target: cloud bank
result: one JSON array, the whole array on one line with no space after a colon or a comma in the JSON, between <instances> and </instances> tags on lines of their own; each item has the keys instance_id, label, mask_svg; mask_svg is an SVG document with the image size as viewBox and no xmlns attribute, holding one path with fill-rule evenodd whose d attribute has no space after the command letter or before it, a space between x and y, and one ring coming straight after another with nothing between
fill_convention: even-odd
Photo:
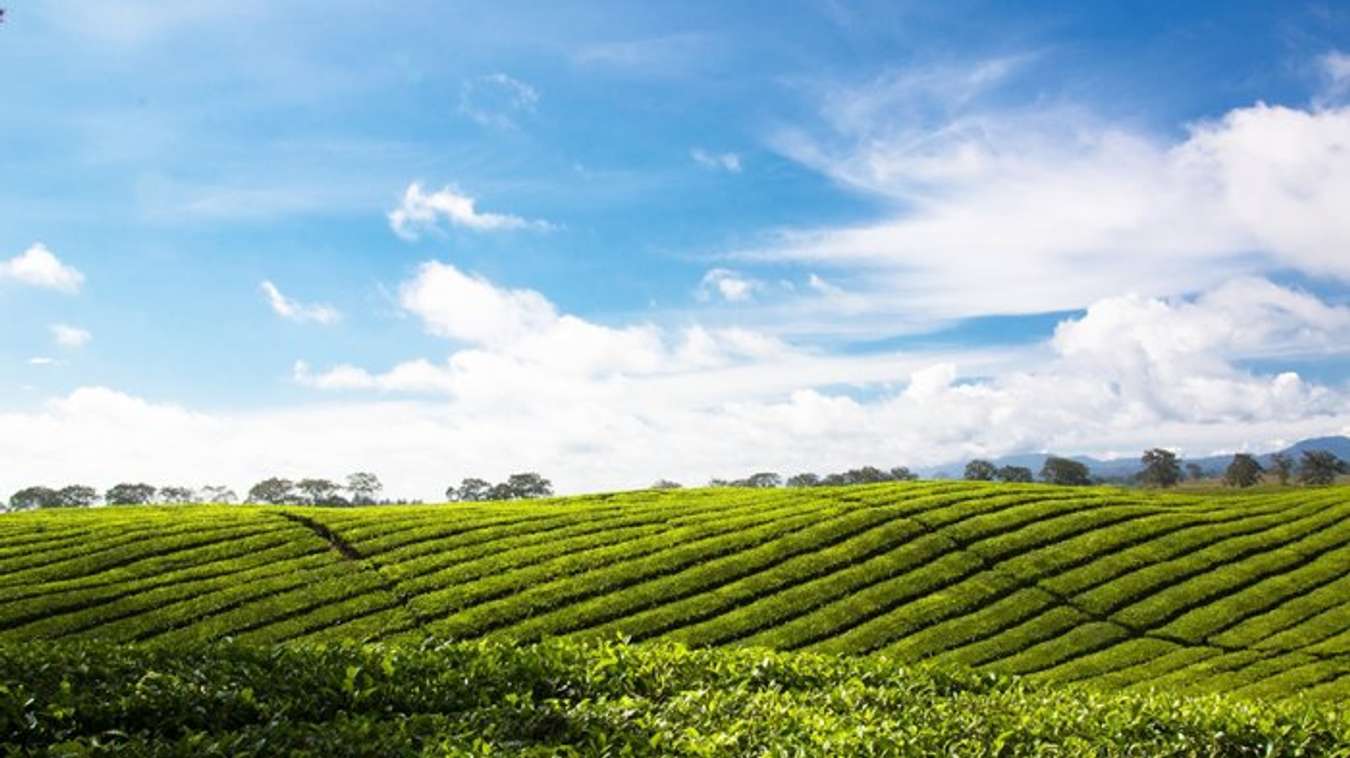
<instances>
[{"instance_id":1,"label":"cloud bank","mask_svg":"<svg viewBox=\"0 0 1350 758\"><path fill-rule=\"evenodd\" d=\"M87 387L55 399L36 412L0 414L0 453L26 481L0 481L0 489L70 478L68 461L81 461L80 476L101 487L123 479L226 481L239 488L267 475L338 475L373 468L401 495L431 498L464 475L499 477L520 469L540 470L566 491L640 487L663 475L691 484L756 470L827 470L863 464L928 466L967 456L1043 450L1132 455L1157 444L1200 455L1236 448L1269 449L1306 436L1350 432L1350 388L1317 384L1289 371L1264 374L1243 367L1249 359L1341 356L1350 348L1350 309L1261 278L1237 278L1193 297L1112 296L1092 303L1081 317L1065 319L1046 342L1012 349L928 350L842 356L810 350L752 330L600 324L566 313L537 291L505 288L441 261L421 265L397 292L400 308L448 345L445 359L414 358L382 371L344 363L321 371L297 363L293 379L339 401L243 413L205 412L149 401L105 388Z\"/></svg>"}]
</instances>

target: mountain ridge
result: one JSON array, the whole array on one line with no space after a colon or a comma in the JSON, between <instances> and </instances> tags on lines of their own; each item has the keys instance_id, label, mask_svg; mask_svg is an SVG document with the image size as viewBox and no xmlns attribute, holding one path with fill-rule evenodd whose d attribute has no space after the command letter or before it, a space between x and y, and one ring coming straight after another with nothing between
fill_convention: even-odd
<instances>
[{"instance_id":1,"label":"mountain ridge","mask_svg":"<svg viewBox=\"0 0 1350 758\"><path fill-rule=\"evenodd\" d=\"M1032 470L1033 475L1037 474L1047 458L1056 455L1077 461L1087 466L1091 475L1107 479L1129 478L1143 468L1138 457L1096 458L1091 456L1038 452L1034 453L1017 453L986 459L997 466L1023 466ZM1256 459L1268 469L1276 453L1283 453L1297 459L1302 452L1310 450L1328 450L1343 460L1350 460L1350 437L1341 434L1303 439L1279 450L1257 454ZM960 478L965 467L974 457L941 465L920 468L917 473L926 478ZM1232 459L1233 453L1192 458L1181 457L1182 464L1196 463L1208 475L1221 474Z\"/></svg>"}]
</instances>

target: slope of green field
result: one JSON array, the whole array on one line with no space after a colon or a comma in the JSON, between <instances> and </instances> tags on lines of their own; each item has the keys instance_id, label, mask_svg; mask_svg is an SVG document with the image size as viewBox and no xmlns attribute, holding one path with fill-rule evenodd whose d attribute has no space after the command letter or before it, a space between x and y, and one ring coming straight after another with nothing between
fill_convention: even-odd
<instances>
[{"instance_id":1,"label":"slope of green field","mask_svg":"<svg viewBox=\"0 0 1350 758\"><path fill-rule=\"evenodd\" d=\"M1350 749L1350 712L1325 703L1272 703L1233 697L1096 691L1080 685L1052 686L958 670L898 666L888 659L730 648L695 650L668 644L577 643L556 640L524 646L500 642L461 642L429 647L398 645L242 645L128 646L103 643L19 643L0 646L0 754L23 756L391 756L933 756L1344 756Z\"/></svg>"},{"instance_id":2,"label":"slope of green field","mask_svg":"<svg viewBox=\"0 0 1350 758\"><path fill-rule=\"evenodd\" d=\"M248 507L112 508L0 516L0 641L65 640L191 644L231 638L241 643L489 639L517 643L560 637L581 642L615 639L885 656L902 662L931 661L1056 683L1086 682L1117 689L1217 692L1272 698L1298 696L1329 701L1350 698L1350 489L1339 487L1244 495L1192 495L1026 485L926 482L841 488L640 492L529 503L336 509Z\"/></svg>"}]
</instances>

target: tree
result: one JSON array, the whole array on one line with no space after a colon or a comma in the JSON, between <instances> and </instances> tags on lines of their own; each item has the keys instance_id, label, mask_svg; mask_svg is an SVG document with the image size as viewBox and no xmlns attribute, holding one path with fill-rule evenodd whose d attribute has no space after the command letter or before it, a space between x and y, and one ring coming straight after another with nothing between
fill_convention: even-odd
<instances>
[{"instance_id":1,"label":"tree","mask_svg":"<svg viewBox=\"0 0 1350 758\"><path fill-rule=\"evenodd\" d=\"M1204 470L1199 464L1192 462L1184 463L1184 467L1187 473L1187 478L1194 481L1199 480L1204 478Z\"/></svg>"},{"instance_id":2,"label":"tree","mask_svg":"<svg viewBox=\"0 0 1350 758\"><path fill-rule=\"evenodd\" d=\"M803 472L790 477L784 482L787 487L814 487L821 485L821 479L818 475L808 472Z\"/></svg>"},{"instance_id":3,"label":"tree","mask_svg":"<svg viewBox=\"0 0 1350 758\"><path fill-rule=\"evenodd\" d=\"M972 481L992 481L995 477L997 473L997 469L991 462L981 459L974 459L967 464L965 468L963 478Z\"/></svg>"},{"instance_id":4,"label":"tree","mask_svg":"<svg viewBox=\"0 0 1350 758\"><path fill-rule=\"evenodd\" d=\"M272 477L256 484L250 489L247 498L247 502L254 503L264 503L278 505L295 503L297 499L294 482L283 478Z\"/></svg>"},{"instance_id":5,"label":"tree","mask_svg":"<svg viewBox=\"0 0 1350 758\"><path fill-rule=\"evenodd\" d=\"M512 474L505 484L506 490L510 495L508 499L530 499L553 496L553 490L551 482L537 473L531 472Z\"/></svg>"},{"instance_id":6,"label":"tree","mask_svg":"<svg viewBox=\"0 0 1350 758\"><path fill-rule=\"evenodd\" d=\"M331 505L346 504L345 500L340 499L340 485L330 480L319 478L305 478L295 484L295 488L299 491L303 498L304 503L312 505Z\"/></svg>"},{"instance_id":7,"label":"tree","mask_svg":"<svg viewBox=\"0 0 1350 758\"><path fill-rule=\"evenodd\" d=\"M55 507L57 503L57 491L47 487L39 486L31 486L14 493L10 499L10 506L15 509L30 509Z\"/></svg>"},{"instance_id":8,"label":"tree","mask_svg":"<svg viewBox=\"0 0 1350 758\"><path fill-rule=\"evenodd\" d=\"M110 505L141 505L152 502L158 490L153 486L142 483L137 484L123 483L110 488L104 495L105 502Z\"/></svg>"},{"instance_id":9,"label":"tree","mask_svg":"<svg viewBox=\"0 0 1350 758\"><path fill-rule=\"evenodd\" d=\"M351 497L352 505L369 505L374 504L383 488L382 484L376 474L365 472L357 472L348 476L346 488Z\"/></svg>"},{"instance_id":10,"label":"tree","mask_svg":"<svg viewBox=\"0 0 1350 758\"><path fill-rule=\"evenodd\" d=\"M447 498L452 501L477 502L489 499L492 487L490 483L482 479L469 477L462 480L459 489L452 487L446 490Z\"/></svg>"},{"instance_id":11,"label":"tree","mask_svg":"<svg viewBox=\"0 0 1350 758\"><path fill-rule=\"evenodd\" d=\"M1271 466L1282 486L1287 485L1294 469L1294 461L1287 453L1280 452L1271 455Z\"/></svg>"},{"instance_id":12,"label":"tree","mask_svg":"<svg viewBox=\"0 0 1350 758\"><path fill-rule=\"evenodd\" d=\"M1144 467L1138 474L1139 480L1147 486L1155 486L1165 488L1176 485L1181 479L1182 473L1176 454L1166 449L1154 448L1144 452L1140 459Z\"/></svg>"},{"instance_id":13,"label":"tree","mask_svg":"<svg viewBox=\"0 0 1350 758\"><path fill-rule=\"evenodd\" d=\"M660 479L651 485L650 489L655 490L673 490L682 488L681 484L672 480Z\"/></svg>"},{"instance_id":14,"label":"tree","mask_svg":"<svg viewBox=\"0 0 1350 758\"><path fill-rule=\"evenodd\" d=\"M98 498L98 493L94 488L82 485L69 485L56 492L55 500L51 507L87 507L95 503Z\"/></svg>"},{"instance_id":15,"label":"tree","mask_svg":"<svg viewBox=\"0 0 1350 758\"><path fill-rule=\"evenodd\" d=\"M901 466L891 468L888 473L892 481L914 481L919 479L918 474L914 473L908 467Z\"/></svg>"},{"instance_id":16,"label":"tree","mask_svg":"<svg viewBox=\"0 0 1350 758\"><path fill-rule=\"evenodd\" d=\"M1234 455L1233 459L1225 470L1224 480L1227 485L1242 488L1250 487L1260 482L1264 469L1252 455L1244 453L1239 453Z\"/></svg>"},{"instance_id":17,"label":"tree","mask_svg":"<svg viewBox=\"0 0 1350 758\"><path fill-rule=\"evenodd\" d=\"M752 475L740 483L743 486L753 488L775 488L782 485L782 478L779 474L771 472L760 472Z\"/></svg>"},{"instance_id":18,"label":"tree","mask_svg":"<svg viewBox=\"0 0 1350 758\"><path fill-rule=\"evenodd\" d=\"M873 466L865 466L855 469L851 469L844 473L845 480L850 484L866 484L886 482L890 480L889 474Z\"/></svg>"},{"instance_id":19,"label":"tree","mask_svg":"<svg viewBox=\"0 0 1350 758\"><path fill-rule=\"evenodd\" d=\"M1088 467L1080 462L1065 458L1055 456L1051 456L1046 459L1040 472L1040 478L1044 481L1055 484L1074 486L1083 486L1091 484Z\"/></svg>"},{"instance_id":20,"label":"tree","mask_svg":"<svg viewBox=\"0 0 1350 758\"><path fill-rule=\"evenodd\" d=\"M227 504L233 504L237 499L236 493L228 487L223 485L209 485L202 488L200 495L201 501L206 503Z\"/></svg>"},{"instance_id":21,"label":"tree","mask_svg":"<svg viewBox=\"0 0 1350 758\"><path fill-rule=\"evenodd\" d=\"M192 502L197 500L194 490L188 487L178 486L170 486L159 489L159 502L167 504L179 504Z\"/></svg>"},{"instance_id":22,"label":"tree","mask_svg":"<svg viewBox=\"0 0 1350 758\"><path fill-rule=\"evenodd\" d=\"M1342 461L1332 452L1323 450L1308 450L1303 452L1299 467L1299 479L1301 483L1308 485L1328 485L1334 482L1337 474L1346 473L1346 464Z\"/></svg>"},{"instance_id":23,"label":"tree","mask_svg":"<svg viewBox=\"0 0 1350 758\"><path fill-rule=\"evenodd\" d=\"M998 479L1005 482L1014 483L1029 483L1034 481L1032 472L1028 467L1007 465L998 469L996 473Z\"/></svg>"}]
</instances>

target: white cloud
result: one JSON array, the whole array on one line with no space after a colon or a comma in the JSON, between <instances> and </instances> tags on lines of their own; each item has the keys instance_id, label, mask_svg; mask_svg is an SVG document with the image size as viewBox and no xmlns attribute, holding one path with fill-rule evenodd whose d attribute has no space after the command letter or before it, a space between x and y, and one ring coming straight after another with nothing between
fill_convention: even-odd
<instances>
[{"instance_id":1,"label":"white cloud","mask_svg":"<svg viewBox=\"0 0 1350 758\"><path fill-rule=\"evenodd\" d=\"M482 126L509 129L519 128L516 119L521 115L534 112L540 96L534 86L501 72L463 81L461 88L459 109L461 113Z\"/></svg>"},{"instance_id":2,"label":"white cloud","mask_svg":"<svg viewBox=\"0 0 1350 758\"><path fill-rule=\"evenodd\" d=\"M1080 109L1043 103L1021 111L984 107L982 94L1018 68L1008 64L889 79L822 95L823 130L783 129L772 142L784 154L892 207L875 223L784 231L762 246L737 252L734 259L801 263L850 271L865 285L872 310L943 319L985 314L1029 313L1074 309L1124 291L1163 296L1203 290L1232 277L1285 269L1350 281L1350 148L1350 108L1304 109L1256 104L1189 126L1184 139L1166 139L1102 123Z\"/></svg>"},{"instance_id":3,"label":"white cloud","mask_svg":"<svg viewBox=\"0 0 1350 758\"><path fill-rule=\"evenodd\" d=\"M477 231L496 231L518 229L531 229L546 230L553 227L550 223L540 220L532 220L513 215L478 211L476 207L476 200L449 186L430 193L424 192L420 183L413 182L407 189L399 207L388 213L388 219L392 230L400 237L411 240L417 238L423 230L437 230L439 220L443 218L452 225L465 227Z\"/></svg>"},{"instance_id":4,"label":"white cloud","mask_svg":"<svg viewBox=\"0 0 1350 758\"><path fill-rule=\"evenodd\" d=\"M710 152L701 148L694 148L689 152L694 161L705 168L724 170L731 173L739 173L743 170L739 154L733 152L717 153Z\"/></svg>"},{"instance_id":5,"label":"white cloud","mask_svg":"<svg viewBox=\"0 0 1350 758\"><path fill-rule=\"evenodd\" d=\"M533 290L514 290L499 288L483 278L462 272L454 266L437 262L427 262L420 267L416 276L401 287L399 294L400 306L422 318L431 334L472 343L489 343L520 340L531 334L551 329L560 319L551 302Z\"/></svg>"},{"instance_id":6,"label":"white cloud","mask_svg":"<svg viewBox=\"0 0 1350 758\"><path fill-rule=\"evenodd\" d=\"M306 304L288 298L270 281L264 280L260 287L273 311L283 318L300 323L314 323L322 325L331 325L337 323L341 318L340 312L331 306L322 304Z\"/></svg>"},{"instance_id":7,"label":"white cloud","mask_svg":"<svg viewBox=\"0 0 1350 758\"><path fill-rule=\"evenodd\" d=\"M38 366L48 366L57 364L58 362L54 358L43 356L34 356L27 360L27 365Z\"/></svg>"},{"instance_id":8,"label":"white cloud","mask_svg":"<svg viewBox=\"0 0 1350 758\"><path fill-rule=\"evenodd\" d=\"M384 374L372 374L364 369L348 364L339 365L319 374L313 373L306 362L298 361L293 366L293 379L297 384L323 390L374 390L426 394L443 394L453 392L454 384L452 373L423 359L418 359L400 364Z\"/></svg>"},{"instance_id":9,"label":"white cloud","mask_svg":"<svg viewBox=\"0 0 1350 758\"><path fill-rule=\"evenodd\" d=\"M241 489L266 476L339 475L352 470L375 470L398 495L431 498L465 475L499 478L517 470L541 470L566 491L644 486L661 475L691 483L758 470L825 471L863 464L927 466L966 456L1033 450L1132 455L1157 444L1196 454L1239 448L1263 450L1300 438L1350 432L1350 392L1305 380L1292 372L1258 373L1240 367L1244 357L1344 355L1350 347L1350 309L1260 279L1243 279L1186 300L1123 295L1092 303L1083 317L1064 321L1051 341L1015 349L842 356L800 350L753 331L602 326L537 304L501 293L495 309L521 308L530 315L504 320L535 325L527 330L445 328L439 310L420 314L427 329L470 342L440 363L414 359L381 374L347 364L318 374L302 363L294 367L297 381L320 389L437 395L414 400L349 400L244 413L202 413L101 388L83 388L32 411L0 413L1 492L31 483L81 481L104 487L128 477L157 481L226 481ZM419 272L434 287L450 268L438 263ZM469 284L452 280L445 291L493 285L472 277Z\"/></svg>"},{"instance_id":10,"label":"white cloud","mask_svg":"<svg viewBox=\"0 0 1350 758\"><path fill-rule=\"evenodd\" d=\"M80 348L87 344L92 338L92 334L84 329L64 324L52 324L50 329L57 344L67 348Z\"/></svg>"},{"instance_id":11,"label":"white cloud","mask_svg":"<svg viewBox=\"0 0 1350 758\"><path fill-rule=\"evenodd\" d=\"M24 253L8 260L0 261L0 281L10 279L31 286L50 289L70 294L78 293L84 281L84 276L80 271L63 263L41 243L31 245Z\"/></svg>"},{"instance_id":12,"label":"white cloud","mask_svg":"<svg viewBox=\"0 0 1350 758\"><path fill-rule=\"evenodd\" d=\"M829 296L840 296L844 294L843 289L829 282L815 273L812 273L808 275L807 286L812 290L822 295Z\"/></svg>"},{"instance_id":13,"label":"white cloud","mask_svg":"<svg viewBox=\"0 0 1350 758\"><path fill-rule=\"evenodd\" d=\"M697 294L700 300L709 300L715 295L728 302L743 302L753 299L755 292L764 288L763 283L730 269L722 268L714 268L706 273L700 282Z\"/></svg>"}]
</instances>

